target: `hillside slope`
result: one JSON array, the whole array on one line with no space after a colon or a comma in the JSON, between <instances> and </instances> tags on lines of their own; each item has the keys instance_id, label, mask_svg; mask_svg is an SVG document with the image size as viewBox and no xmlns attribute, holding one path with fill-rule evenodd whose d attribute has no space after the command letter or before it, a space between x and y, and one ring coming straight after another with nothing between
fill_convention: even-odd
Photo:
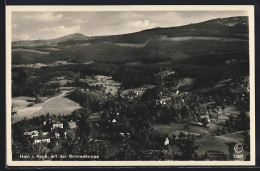
<instances>
[{"instance_id":1,"label":"hillside slope","mask_svg":"<svg viewBox=\"0 0 260 171\"><path fill-rule=\"evenodd\" d=\"M12 42L12 46L14 47L21 46L48 46L55 45L55 44L67 41L74 40L83 40L88 38L88 37L82 34L78 33L73 33L75 34L72 34L58 38L46 40L32 40L20 41L16 41Z\"/></svg>"},{"instance_id":2,"label":"hillside slope","mask_svg":"<svg viewBox=\"0 0 260 171\"><path fill-rule=\"evenodd\" d=\"M146 63L177 61L189 59L195 57L202 57L200 56L211 57L218 56L230 58L231 57L248 57L248 17L230 17L232 18L215 19L199 23L191 24L178 27L162 28L155 28L128 34L107 36L93 37L88 37L81 34L75 34L56 39L48 40L22 41L12 43L12 54L13 64L18 64L35 63L39 62L44 63L50 63L60 60L64 60L72 62L77 62L81 63L91 61L95 62L116 63L141 62ZM50 48L55 48L59 50L50 50Z\"/></svg>"}]
</instances>

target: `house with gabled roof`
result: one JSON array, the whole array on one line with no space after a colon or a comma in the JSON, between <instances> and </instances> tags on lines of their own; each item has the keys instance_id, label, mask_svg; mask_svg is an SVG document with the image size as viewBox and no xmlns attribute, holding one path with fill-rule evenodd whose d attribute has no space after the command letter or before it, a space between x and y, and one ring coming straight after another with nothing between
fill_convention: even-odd
<instances>
[{"instance_id":1,"label":"house with gabled roof","mask_svg":"<svg viewBox=\"0 0 260 171\"><path fill-rule=\"evenodd\" d=\"M33 144L45 143L43 142L48 143L50 142L50 136L48 135L45 135L41 136L34 136L33 139Z\"/></svg>"},{"instance_id":2,"label":"house with gabled roof","mask_svg":"<svg viewBox=\"0 0 260 171\"><path fill-rule=\"evenodd\" d=\"M63 128L63 123L62 123L59 121L56 121L52 122L52 129L59 128Z\"/></svg>"},{"instance_id":3,"label":"house with gabled roof","mask_svg":"<svg viewBox=\"0 0 260 171\"><path fill-rule=\"evenodd\" d=\"M26 136L30 136L32 139L34 136L38 136L39 134L40 133L36 130L28 132L24 132L25 137Z\"/></svg>"}]
</instances>

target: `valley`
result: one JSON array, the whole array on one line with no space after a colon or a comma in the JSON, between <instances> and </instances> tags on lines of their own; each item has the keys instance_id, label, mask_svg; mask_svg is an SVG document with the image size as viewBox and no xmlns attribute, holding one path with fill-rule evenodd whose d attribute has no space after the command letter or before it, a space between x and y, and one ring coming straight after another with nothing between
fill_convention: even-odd
<instances>
[{"instance_id":1,"label":"valley","mask_svg":"<svg viewBox=\"0 0 260 171\"><path fill-rule=\"evenodd\" d=\"M224 19L220 18L198 23L175 27L163 28L158 27L138 32L120 35L93 37L86 36L78 33L51 40L17 41L12 43L12 122L13 140L15 150L13 156L17 160L21 160L15 151L19 150L25 153L33 153L35 148L42 146L47 150L40 152L52 155L59 154L90 154L100 157L96 160L118 161L134 161L138 160L151 161L163 160L182 161L192 160L199 161L209 160L214 161L249 160L250 154L250 104L248 22L247 17L233 17ZM48 132L50 142L35 144L30 147L26 144L33 144L33 138L24 136L25 132L35 131L42 132ZM234 147L237 143L244 147L243 158L238 159L233 157L235 153ZM69 160L68 157L60 160Z\"/></svg>"}]
</instances>

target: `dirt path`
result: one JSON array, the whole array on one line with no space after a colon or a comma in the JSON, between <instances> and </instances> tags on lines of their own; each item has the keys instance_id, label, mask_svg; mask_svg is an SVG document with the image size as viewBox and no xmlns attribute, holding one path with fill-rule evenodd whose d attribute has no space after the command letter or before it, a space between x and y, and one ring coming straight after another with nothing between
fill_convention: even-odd
<instances>
[{"instance_id":1,"label":"dirt path","mask_svg":"<svg viewBox=\"0 0 260 171\"><path fill-rule=\"evenodd\" d=\"M68 91L64 91L63 93L58 95L54 97L52 97L46 100L43 104L42 108L46 106L46 105L49 101L54 99L60 96L63 96L64 94L70 92Z\"/></svg>"}]
</instances>

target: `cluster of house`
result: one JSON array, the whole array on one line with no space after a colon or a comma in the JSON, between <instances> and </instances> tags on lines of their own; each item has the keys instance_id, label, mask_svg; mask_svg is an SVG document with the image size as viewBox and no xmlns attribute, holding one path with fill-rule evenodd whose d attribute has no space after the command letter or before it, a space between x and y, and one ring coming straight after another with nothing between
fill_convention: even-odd
<instances>
[{"instance_id":1,"label":"cluster of house","mask_svg":"<svg viewBox=\"0 0 260 171\"><path fill-rule=\"evenodd\" d=\"M42 132L42 135L40 135L40 133L36 130L32 131L23 133L25 134L23 135L28 136L33 139L33 143L36 144L43 142L45 142L49 143L50 141L50 139L49 132Z\"/></svg>"},{"instance_id":2,"label":"cluster of house","mask_svg":"<svg viewBox=\"0 0 260 171\"><path fill-rule=\"evenodd\" d=\"M54 132L54 137L50 136L50 133L48 132L40 132L36 130L35 130L28 132L24 132L24 136L28 136L28 137L32 138L33 142L33 144L45 143L49 143L51 140L51 138L59 139L60 137L60 133L56 132ZM53 122L51 126L51 131L55 129L55 128L59 128L63 129L63 123L59 122ZM64 133L64 138L66 138L66 130ZM46 121L42 123L44 124L42 125L46 125Z\"/></svg>"}]
</instances>

